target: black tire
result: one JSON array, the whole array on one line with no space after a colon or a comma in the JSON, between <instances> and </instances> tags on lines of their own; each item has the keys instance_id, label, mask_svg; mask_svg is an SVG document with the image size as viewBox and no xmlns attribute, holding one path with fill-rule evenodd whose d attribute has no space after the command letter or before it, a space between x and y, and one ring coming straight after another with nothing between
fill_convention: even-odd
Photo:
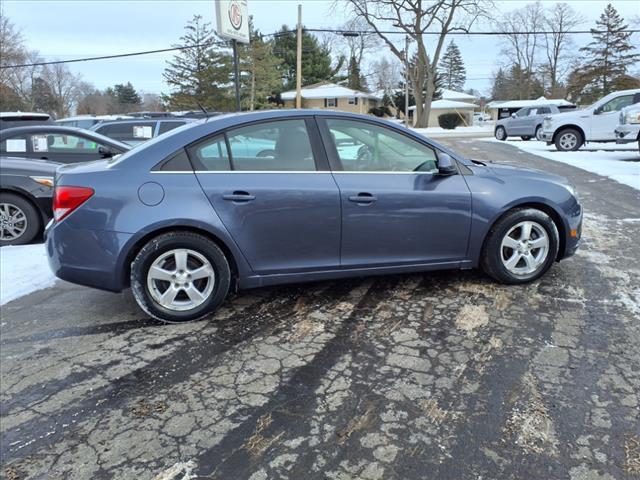
<instances>
[{"instance_id":1,"label":"black tire","mask_svg":"<svg viewBox=\"0 0 640 480\"><path fill-rule=\"evenodd\" d=\"M528 141L533 137L529 136L521 136L521 139L524 141Z\"/></svg>"},{"instance_id":2,"label":"black tire","mask_svg":"<svg viewBox=\"0 0 640 480\"><path fill-rule=\"evenodd\" d=\"M27 200L23 197L12 193L2 192L0 195L0 204L4 204L13 212L21 211L25 216L26 226L22 222L18 222L18 227L23 229L19 235L8 239L3 238L9 233L9 230L5 230L4 223L7 220L0 220L2 223L2 237L0 240L0 246L19 245L27 244L34 240L42 231L42 223L40 214L34 206ZM13 231L13 225L9 228L9 222L6 226Z\"/></svg>"},{"instance_id":3,"label":"black tire","mask_svg":"<svg viewBox=\"0 0 640 480\"><path fill-rule=\"evenodd\" d=\"M511 210L504 215L493 225L486 238L481 256L481 266L485 273L499 282L507 284L521 284L533 281L541 277L552 265L557 257L559 245L559 236L557 227L551 218L545 213L539 210L531 208L520 208ZM546 256L540 265L535 271L529 274L516 275L507 269L501 258L503 253L502 241L513 227L524 221L533 222L545 230L548 237L548 248Z\"/></svg>"},{"instance_id":4,"label":"black tire","mask_svg":"<svg viewBox=\"0 0 640 480\"><path fill-rule=\"evenodd\" d=\"M542 136L542 126L540 125L539 124L536 128L534 136L537 141L542 141L541 134Z\"/></svg>"},{"instance_id":5,"label":"black tire","mask_svg":"<svg viewBox=\"0 0 640 480\"><path fill-rule=\"evenodd\" d=\"M228 261L221 249L212 241L201 235L190 232L177 231L163 234L151 240L140 250L131 266L131 285L134 296L140 308L152 317L167 323L178 323L200 319L214 312L224 300L228 293L231 280L231 273ZM154 262L164 254L176 249L187 249L195 252L207 259L213 269L215 276L212 289L202 304L192 309L181 311L167 308L156 301L149 289L147 278L150 268ZM167 288L172 288L171 282Z\"/></svg>"},{"instance_id":6,"label":"black tire","mask_svg":"<svg viewBox=\"0 0 640 480\"><path fill-rule=\"evenodd\" d=\"M558 151L575 151L579 149L584 142L582 135L578 130L571 128L566 128L559 131L555 136L554 143ZM569 138L574 136L575 140L575 143L569 143L564 141L565 138Z\"/></svg>"},{"instance_id":7,"label":"black tire","mask_svg":"<svg viewBox=\"0 0 640 480\"><path fill-rule=\"evenodd\" d=\"M507 135L506 130L503 126L498 126L495 130L495 138L501 141L505 141L507 139Z\"/></svg>"}]
</instances>

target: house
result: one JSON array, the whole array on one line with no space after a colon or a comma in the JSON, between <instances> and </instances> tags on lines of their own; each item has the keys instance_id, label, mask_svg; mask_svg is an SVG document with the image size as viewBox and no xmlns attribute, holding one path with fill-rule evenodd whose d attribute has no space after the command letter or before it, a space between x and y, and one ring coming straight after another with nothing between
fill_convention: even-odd
<instances>
[{"instance_id":1,"label":"house","mask_svg":"<svg viewBox=\"0 0 640 480\"><path fill-rule=\"evenodd\" d=\"M464 124L469 125L473 125L473 117L474 109L478 106L473 103L470 103L466 101L457 101L445 99L443 99L432 101L430 114L428 120L427 127L438 127L439 125L438 117L443 114L450 113L455 113L462 117ZM415 105L408 108L410 118L413 117L413 123L415 126L415 117L414 113L416 109Z\"/></svg>"},{"instance_id":2,"label":"house","mask_svg":"<svg viewBox=\"0 0 640 480\"><path fill-rule=\"evenodd\" d=\"M527 100L492 101L486 105L486 109L489 110L492 119L495 120L508 117L522 108L543 105L556 105L561 112L570 109L576 108L576 105L564 99L548 99L542 96L537 99Z\"/></svg>"},{"instance_id":3,"label":"house","mask_svg":"<svg viewBox=\"0 0 640 480\"><path fill-rule=\"evenodd\" d=\"M445 89L441 89L441 99L446 100L469 103L474 103L477 99L473 95L462 92L458 92L453 90Z\"/></svg>"},{"instance_id":4,"label":"house","mask_svg":"<svg viewBox=\"0 0 640 480\"><path fill-rule=\"evenodd\" d=\"M301 89L302 103L302 108L319 109L331 109L355 113L368 113L370 109L379 106L383 98L376 94L355 90L333 83L323 83L325 82L307 86ZM281 93L281 98L284 102L285 108L295 108L296 104L296 90Z\"/></svg>"}]
</instances>

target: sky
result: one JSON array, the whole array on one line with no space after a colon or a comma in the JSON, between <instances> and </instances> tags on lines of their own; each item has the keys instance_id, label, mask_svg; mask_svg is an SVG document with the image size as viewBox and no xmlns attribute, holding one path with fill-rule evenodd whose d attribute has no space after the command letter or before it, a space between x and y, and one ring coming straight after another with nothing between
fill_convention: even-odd
<instances>
[{"instance_id":1,"label":"sky","mask_svg":"<svg viewBox=\"0 0 640 480\"><path fill-rule=\"evenodd\" d=\"M38 50L45 60L68 59L167 48L178 42L186 23L197 13L215 25L214 0L0 0L1 14L7 17L21 30L28 48ZM161 53L135 57L69 64L72 71L100 89L129 81L140 91L147 93L168 92L162 78L162 73L171 54ZM337 28L348 20L347 8L333 0L248 0L249 14L253 16L255 27L264 33L274 33L284 24L294 27L297 20L297 4L302 3L303 24L308 28ZM499 39L495 37L456 36L455 41L460 47L467 71L466 88L474 88L485 94L490 90L492 73L501 62ZM584 29L591 28L609 1L596 0L564 0L585 17ZM612 4L627 21L640 15L640 3L636 0L612 0ZM530 2L512 0L508 1L496 1L496 13L520 8ZM370 55L371 60L384 55L391 56L386 47L382 46ZM575 42L579 47L589 41L590 35L575 35ZM491 25L477 24L474 30L491 30ZM541 1L546 8L557 2ZM640 45L640 35L634 35L634 42ZM397 35L398 43L402 42L403 36Z\"/></svg>"}]
</instances>

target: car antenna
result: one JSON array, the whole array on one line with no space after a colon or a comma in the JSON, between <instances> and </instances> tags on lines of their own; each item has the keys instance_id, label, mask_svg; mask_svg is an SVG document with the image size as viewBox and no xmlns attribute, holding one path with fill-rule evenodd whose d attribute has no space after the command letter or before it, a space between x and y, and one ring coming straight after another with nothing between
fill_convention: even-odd
<instances>
[{"instance_id":1,"label":"car antenna","mask_svg":"<svg viewBox=\"0 0 640 480\"><path fill-rule=\"evenodd\" d=\"M196 103L198 106L202 111L205 115L206 118L209 118L210 116L209 112L205 109L201 103L196 100Z\"/></svg>"}]
</instances>

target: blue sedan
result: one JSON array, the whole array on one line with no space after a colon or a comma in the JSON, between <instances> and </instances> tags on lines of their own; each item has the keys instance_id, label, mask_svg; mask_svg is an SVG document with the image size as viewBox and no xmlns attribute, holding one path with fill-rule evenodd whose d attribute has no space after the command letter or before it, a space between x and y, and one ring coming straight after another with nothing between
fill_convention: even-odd
<instances>
[{"instance_id":1,"label":"blue sedan","mask_svg":"<svg viewBox=\"0 0 640 480\"><path fill-rule=\"evenodd\" d=\"M61 167L55 179L54 220L46 231L47 250L52 271L66 281L118 292L130 286L140 307L151 316L171 323L206 317L220 305L232 286L242 288L366 275L480 267L498 282L517 284L533 281L543 275L554 262L574 254L580 242L582 210L572 186L563 178L543 172L471 161L405 128L373 117L331 111L283 110L224 115L180 127L114 159Z\"/></svg>"}]
</instances>

